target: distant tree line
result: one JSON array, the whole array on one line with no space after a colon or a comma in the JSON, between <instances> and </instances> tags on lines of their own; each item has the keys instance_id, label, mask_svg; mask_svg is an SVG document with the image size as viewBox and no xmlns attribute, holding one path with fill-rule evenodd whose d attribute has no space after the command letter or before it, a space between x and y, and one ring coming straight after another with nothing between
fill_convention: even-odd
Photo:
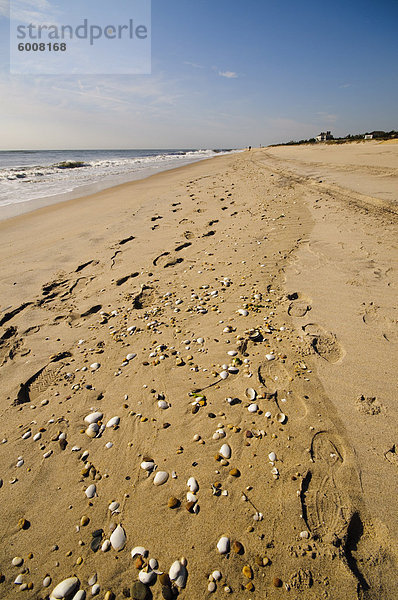
<instances>
[{"instance_id":1,"label":"distant tree line","mask_svg":"<svg viewBox=\"0 0 398 600\"><path fill-rule=\"evenodd\" d=\"M380 140L386 140L396 138L398 138L398 131L394 130L387 132L379 130L375 130L361 134L348 134L344 137L338 137L321 143L328 143L328 144L349 142L352 141L359 141L364 139L365 135L372 135L373 139ZM314 137L309 139L303 139L298 141L294 140L284 143L277 144L273 144L272 146L287 145L292 145L313 144L318 143Z\"/></svg>"}]
</instances>

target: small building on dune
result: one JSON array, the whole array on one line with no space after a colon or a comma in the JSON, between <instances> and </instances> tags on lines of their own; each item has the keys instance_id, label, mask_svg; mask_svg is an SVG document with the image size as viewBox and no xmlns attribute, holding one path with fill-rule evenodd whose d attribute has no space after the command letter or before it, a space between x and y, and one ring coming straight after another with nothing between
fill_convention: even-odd
<instances>
[{"instance_id":1,"label":"small building on dune","mask_svg":"<svg viewBox=\"0 0 398 600\"><path fill-rule=\"evenodd\" d=\"M322 142L333 139L333 134L332 136L331 131L326 131L328 132L322 132L315 138L317 142Z\"/></svg>"}]
</instances>

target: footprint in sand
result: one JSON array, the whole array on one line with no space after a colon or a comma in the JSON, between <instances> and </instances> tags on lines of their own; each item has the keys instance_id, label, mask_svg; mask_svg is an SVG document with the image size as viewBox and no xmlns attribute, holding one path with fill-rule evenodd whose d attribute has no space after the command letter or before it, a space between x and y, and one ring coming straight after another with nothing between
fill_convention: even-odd
<instances>
[{"instance_id":1,"label":"footprint in sand","mask_svg":"<svg viewBox=\"0 0 398 600\"><path fill-rule=\"evenodd\" d=\"M309 529L313 535L330 542L345 536L351 516L351 510L336 482L336 477L344 462L343 454L337 441L326 431L319 432L313 437L310 450L313 467L307 474L303 482L301 493L303 516Z\"/></svg>"},{"instance_id":2,"label":"footprint in sand","mask_svg":"<svg viewBox=\"0 0 398 600\"><path fill-rule=\"evenodd\" d=\"M311 306L308 300L295 291L294 293L288 294L287 298L292 301L291 302L288 308L288 314L293 317L297 317L301 318L305 316L307 312L311 310Z\"/></svg>"},{"instance_id":3,"label":"footprint in sand","mask_svg":"<svg viewBox=\"0 0 398 600\"><path fill-rule=\"evenodd\" d=\"M58 380L60 372L65 365L62 363L57 364L51 363L38 371L24 383L20 384L20 388L18 392L17 397L14 401L14 405L18 405L30 402L36 399L39 395L45 391Z\"/></svg>"},{"instance_id":4,"label":"footprint in sand","mask_svg":"<svg viewBox=\"0 0 398 600\"><path fill-rule=\"evenodd\" d=\"M337 340L336 335L327 331L317 324L313 323L309 323L302 328L310 340L310 345L314 352L327 361L332 363L336 363L344 357L345 351Z\"/></svg>"},{"instance_id":5,"label":"footprint in sand","mask_svg":"<svg viewBox=\"0 0 398 600\"><path fill-rule=\"evenodd\" d=\"M283 364L274 361L263 363L258 367L258 381L266 388L266 392L273 395L277 407L279 411L287 414L288 418L292 417L296 419L303 419L308 413L308 406L304 399L293 393L289 393L292 384L293 378Z\"/></svg>"}]
</instances>

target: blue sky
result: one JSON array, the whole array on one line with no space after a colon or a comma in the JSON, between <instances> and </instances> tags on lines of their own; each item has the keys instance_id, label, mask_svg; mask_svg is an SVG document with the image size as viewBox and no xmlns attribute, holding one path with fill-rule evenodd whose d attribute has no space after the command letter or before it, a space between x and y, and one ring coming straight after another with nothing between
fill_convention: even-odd
<instances>
[{"instance_id":1,"label":"blue sky","mask_svg":"<svg viewBox=\"0 0 398 600\"><path fill-rule=\"evenodd\" d=\"M248 0L241 2L222 0L152 0L152 75L9 75L7 2L0 0L1 77L0 82L0 149L60 148L241 147L250 144L254 146L309 137L329 128L336 136L376 129L398 129L397 107L398 89L398 44L396 30L398 19L398 2L394 0L333 0ZM67 0L11 0L14 9L23 4L44 15L68 5ZM98 18L106 18L110 2L97 0Z\"/></svg>"}]
</instances>

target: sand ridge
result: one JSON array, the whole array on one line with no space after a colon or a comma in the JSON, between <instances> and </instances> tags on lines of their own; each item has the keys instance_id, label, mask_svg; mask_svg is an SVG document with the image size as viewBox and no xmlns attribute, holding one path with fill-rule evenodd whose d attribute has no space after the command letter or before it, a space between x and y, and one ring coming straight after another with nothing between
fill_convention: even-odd
<instances>
[{"instance_id":1,"label":"sand ridge","mask_svg":"<svg viewBox=\"0 0 398 600\"><path fill-rule=\"evenodd\" d=\"M47 598L57 583L74 575L89 596L99 584L99 597L176 597L198 599L209 595L258 598L393 598L396 540L382 520L375 520L362 487L362 468L344 418L334 404L326 380L318 375L324 362L331 370L345 364L352 351L319 312L317 288L290 274L304 264L300 253L311 245L318 221L313 185L271 163L264 151L254 151L210 160L20 217L1 224L2 277L0 358L2 401L1 488L2 501L1 592L7 599L22 594L29 598ZM140 590L133 583L148 576L149 566L129 553L136 546L144 546L166 574L174 561L186 557L187 586L172 586L158 575L155 583ZM121 549L100 550L119 524L127 538ZM86 435L85 417L95 411L102 413L98 438ZM193 476L199 485L194 500L187 499L187 481ZM223 535L230 540L230 552L222 555L216 546ZM168 473L167 481L158 487L152 481L159 470ZM232 457L223 459L221 445L229 445ZM140 463L153 462L157 467L148 474ZM95 484L95 494L88 499L84 490ZM13 557L23 557L23 565L12 566ZM52 579L48 588L41 585L46 576ZM105 427L110 419L117 416L116 425ZM112 502L119 503L115 513L108 508ZM222 579L208 578L217 569ZM20 572L22 584L12 583Z\"/></svg>"}]
</instances>

